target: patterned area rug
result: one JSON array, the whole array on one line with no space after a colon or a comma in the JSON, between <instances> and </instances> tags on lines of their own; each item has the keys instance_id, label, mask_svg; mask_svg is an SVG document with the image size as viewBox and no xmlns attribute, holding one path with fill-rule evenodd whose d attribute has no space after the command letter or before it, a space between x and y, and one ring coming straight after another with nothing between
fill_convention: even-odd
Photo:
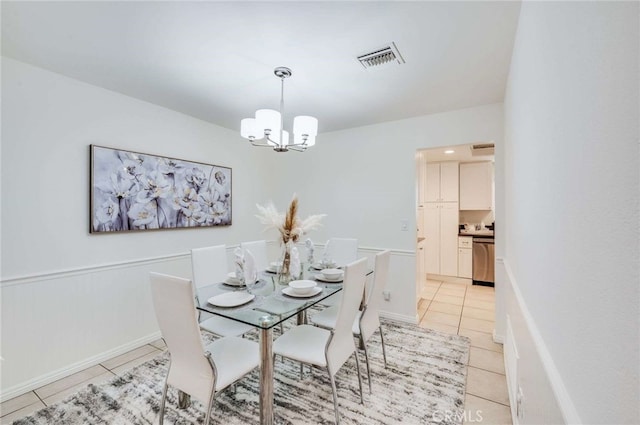
<instances>
[{"instance_id":1,"label":"patterned area rug","mask_svg":"<svg viewBox=\"0 0 640 425\"><path fill-rule=\"evenodd\" d=\"M372 394L368 392L364 356L361 356L365 405L360 404L355 362L353 356L336 375L342 424L460 424L463 417L465 386L470 341L465 337L445 334L411 325L385 320L383 326L387 351L388 369L384 368L379 336L375 333L369 344L372 381ZM162 385L168 364L167 352L102 385L91 385L63 401L43 409L13 423L22 425L27 424L158 424ZM275 367L275 423L280 424L334 424L334 414L331 387L326 371L314 369L312 374L306 366L304 378L300 380L298 363L287 360L283 363L278 357ZM258 373L254 371L238 383L236 391L229 389L216 396L211 423L229 425L259 424ZM164 424L203 424L205 406L194 400L189 409L177 409L177 390L169 389Z\"/></svg>"}]
</instances>

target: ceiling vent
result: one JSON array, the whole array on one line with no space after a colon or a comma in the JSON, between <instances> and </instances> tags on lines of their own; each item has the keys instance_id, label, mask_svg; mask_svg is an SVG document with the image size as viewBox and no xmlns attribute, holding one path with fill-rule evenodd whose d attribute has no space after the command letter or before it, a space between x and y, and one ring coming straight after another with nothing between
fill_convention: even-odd
<instances>
[{"instance_id":1,"label":"ceiling vent","mask_svg":"<svg viewBox=\"0 0 640 425\"><path fill-rule=\"evenodd\" d=\"M471 150L471 152L472 156L491 155L493 155L495 151L493 143L488 143L484 144L478 144L472 145Z\"/></svg>"},{"instance_id":2,"label":"ceiling vent","mask_svg":"<svg viewBox=\"0 0 640 425\"><path fill-rule=\"evenodd\" d=\"M389 45L375 50L375 51L358 56L358 61L362 64L364 68L368 68L384 64L396 62L398 64L406 63L396 47L395 43L391 42Z\"/></svg>"}]
</instances>

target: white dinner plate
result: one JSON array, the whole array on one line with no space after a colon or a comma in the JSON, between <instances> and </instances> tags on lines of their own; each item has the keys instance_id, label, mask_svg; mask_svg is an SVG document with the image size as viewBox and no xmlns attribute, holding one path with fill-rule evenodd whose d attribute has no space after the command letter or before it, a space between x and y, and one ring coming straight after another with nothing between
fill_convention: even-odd
<instances>
[{"instance_id":1,"label":"white dinner plate","mask_svg":"<svg viewBox=\"0 0 640 425\"><path fill-rule=\"evenodd\" d=\"M322 282L331 283L342 283L344 278L344 276L337 279L328 279L322 274L317 274L313 277L317 280Z\"/></svg>"},{"instance_id":2,"label":"white dinner plate","mask_svg":"<svg viewBox=\"0 0 640 425\"><path fill-rule=\"evenodd\" d=\"M212 305L220 307L233 307L245 304L251 301L255 298L255 295L244 292L236 291L238 292L226 292L222 294L212 297L207 300Z\"/></svg>"},{"instance_id":3,"label":"white dinner plate","mask_svg":"<svg viewBox=\"0 0 640 425\"><path fill-rule=\"evenodd\" d=\"M323 291L323 288L319 287L314 287L311 292L307 293L308 294L301 295L295 292L294 292L293 288L289 287L286 287L282 289L283 293L288 296L298 298L309 298L315 296L319 294Z\"/></svg>"},{"instance_id":4,"label":"white dinner plate","mask_svg":"<svg viewBox=\"0 0 640 425\"><path fill-rule=\"evenodd\" d=\"M223 283L229 286L239 287L243 287L246 286L244 282L234 277L235 278L227 278Z\"/></svg>"},{"instance_id":5,"label":"white dinner plate","mask_svg":"<svg viewBox=\"0 0 640 425\"><path fill-rule=\"evenodd\" d=\"M271 267L272 266L268 266L265 270L266 272L273 273L277 273L277 270L276 269Z\"/></svg>"}]
</instances>

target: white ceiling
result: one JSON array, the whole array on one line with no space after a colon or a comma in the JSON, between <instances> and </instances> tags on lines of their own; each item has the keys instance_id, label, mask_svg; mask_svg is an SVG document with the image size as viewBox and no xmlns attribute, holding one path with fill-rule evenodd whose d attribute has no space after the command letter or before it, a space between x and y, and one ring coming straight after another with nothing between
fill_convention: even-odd
<instances>
[{"instance_id":1,"label":"white ceiling","mask_svg":"<svg viewBox=\"0 0 640 425\"><path fill-rule=\"evenodd\" d=\"M279 108L280 83L272 70L277 66L289 66L294 75L285 82L285 127L294 115L313 115L319 119L319 133L503 101L506 81L520 6L519 2L164 2L2 2L2 54L47 69L99 86L154 103L235 130L239 129L239 119L253 115L257 108ZM366 69L356 60L357 56L383 46L394 41L407 63Z\"/></svg>"}]
</instances>

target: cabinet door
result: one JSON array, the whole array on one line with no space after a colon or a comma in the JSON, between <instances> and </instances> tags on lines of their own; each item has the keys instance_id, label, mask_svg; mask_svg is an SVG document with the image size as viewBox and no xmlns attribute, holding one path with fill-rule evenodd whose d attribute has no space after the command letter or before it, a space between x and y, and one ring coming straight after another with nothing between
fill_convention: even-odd
<instances>
[{"instance_id":1,"label":"cabinet door","mask_svg":"<svg viewBox=\"0 0 640 425\"><path fill-rule=\"evenodd\" d=\"M417 248L416 257L417 255L417 283L422 284L426 279L425 253L425 244L423 240L422 242L418 243Z\"/></svg>"},{"instance_id":2,"label":"cabinet door","mask_svg":"<svg viewBox=\"0 0 640 425\"><path fill-rule=\"evenodd\" d=\"M441 203L440 228L440 274L448 276L458 276L458 228L459 224L458 219L458 203Z\"/></svg>"},{"instance_id":3,"label":"cabinet door","mask_svg":"<svg viewBox=\"0 0 640 425\"><path fill-rule=\"evenodd\" d=\"M477 163L466 163L460 164L460 210L491 210L493 203L493 166L491 162L479 162Z\"/></svg>"},{"instance_id":4,"label":"cabinet door","mask_svg":"<svg viewBox=\"0 0 640 425\"><path fill-rule=\"evenodd\" d=\"M427 163L425 166L425 185L424 202L438 202L440 199L440 163Z\"/></svg>"},{"instance_id":5,"label":"cabinet door","mask_svg":"<svg viewBox=\"0 0 640 425\"><path fill-rule=\"evenodd\" d=\"M440 197L442 202L458 202L459 188L459 164L456 162L444 162L440 164Z\"/></svg>"},{"instance_id":6,"label":"cabinet door","mask_svg":"<svg viewBox=\"0 0 640 425\"><path fill-rule=\"evenodd\" d=\"M425 263L426 273L440 274L440 204L432 203L426 203L424 211L424 235L425 239L424 244Z\"/></svg>"},{"instance_id":7,"label":"cabinet door","mask_svg":"<svg viewBox=\"0 0 640 425\"><path fill-rule=\"evenodd\" d=\"M466 248L459 248L458 253L458 276L463 278L467 278L472 279L472 249Z\"/></svg>"},{"instance_id":8,"label":"cabinet door","mask_svg":"<svg viewBox=\"0 0 640 425\"><path fill-rule=\"evenodd\" d=\"M425 228L424 230L425 223L424 218L425 216L424 211L424 207L418 207L417 212L416 224L417 226L417 236L420 237L425 237Z\"/></svg>"}]
</instances>

